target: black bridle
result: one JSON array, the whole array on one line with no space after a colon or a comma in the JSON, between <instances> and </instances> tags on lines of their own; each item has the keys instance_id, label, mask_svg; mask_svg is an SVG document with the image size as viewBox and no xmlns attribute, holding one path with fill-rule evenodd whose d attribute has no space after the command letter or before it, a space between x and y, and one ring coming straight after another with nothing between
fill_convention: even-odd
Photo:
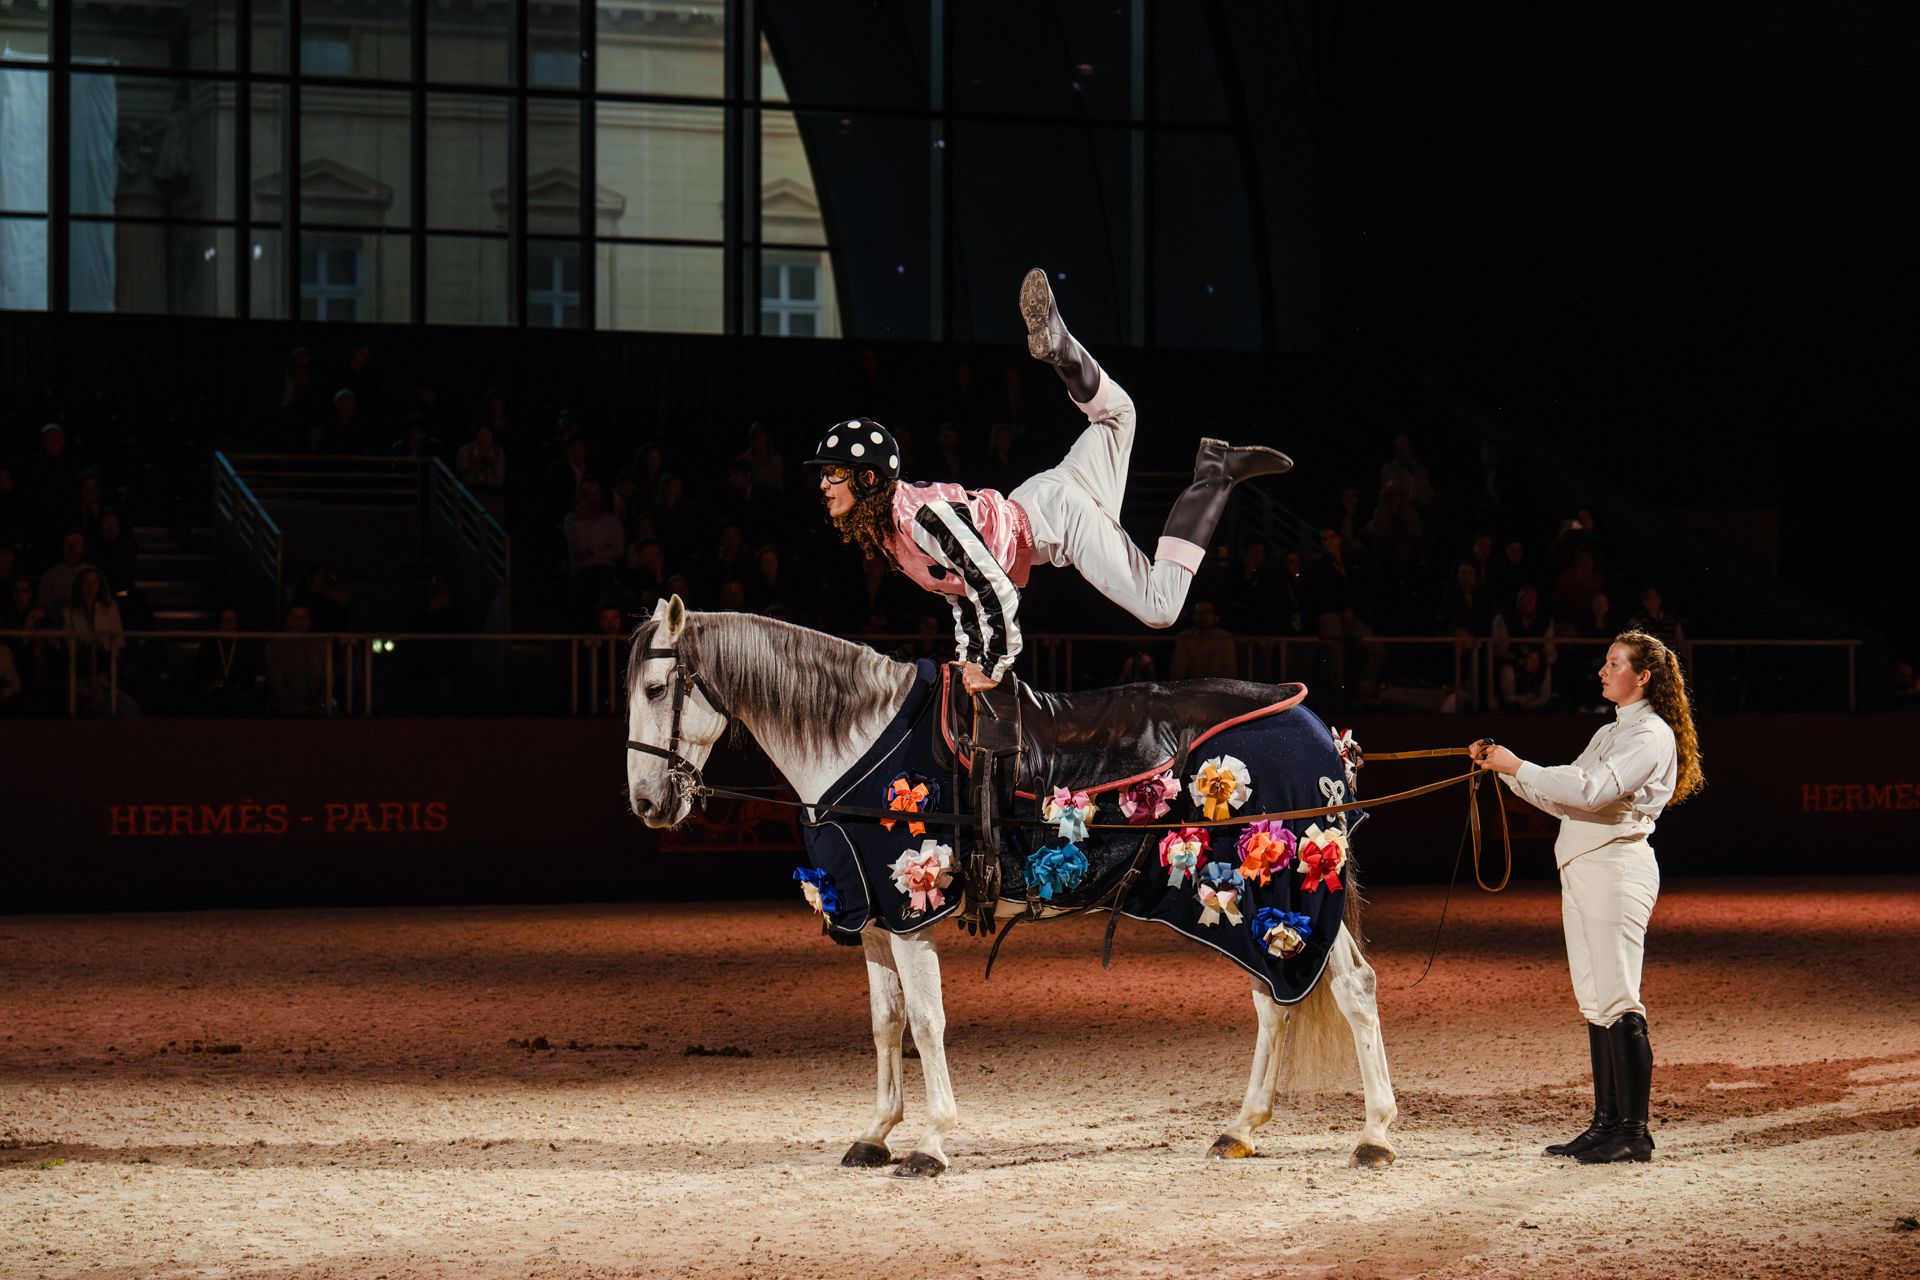
<instances>
[{"instance_id":1,"label":"black bridle","mask_svg":"<svg viewBox=\"0 0 1920 1280\"><path fill-rule=\"evenodd\" d=\"M640 655L642 660L665 658L673 660L671 723L668 747L663 748L629 739L626 744L628 749L662 757L667 761L669 775L683 778L695 796L704 795L707 791L699 768L679 752L683 708L689 688L697 688L709 704L710 708L726 720L732 719L724 705L701 675L687 669L677 648L649 648ZM644 695L644 690L629 690L629 697Z\"/></svg>"}]
</instances>

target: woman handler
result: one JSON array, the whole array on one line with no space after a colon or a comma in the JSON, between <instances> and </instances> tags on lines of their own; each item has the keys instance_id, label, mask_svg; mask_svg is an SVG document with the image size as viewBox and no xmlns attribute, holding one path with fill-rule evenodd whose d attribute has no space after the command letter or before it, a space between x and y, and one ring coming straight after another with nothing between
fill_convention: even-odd
<instances>
[{"instance_id":1,"label":"woman handler","mask_svg":"<svg viewBox=\"0 0 1920 1280\"><path fill-rule=\"evenodd\" d=\"M1090 424L1059 464L1028 479L1008 495L946 483L901 483L898 449L892 434L870 418L849 419L831 428L807 465L820 469L819 483L828 516L845 540L889 561L922 587L948 596L955 616L957 657L965 666L964 684L972 693L996 686L1020 653L1019 596L1034 562L1075 567L1090 584L1150 626L1163 629L1175 622L1235 483L1255 476L1281 474L1293 466L1285 455L1265 447L1235 447L1214 439L1201 440L1191 485L1176 500L1152 560L1137 549L1119 522L1136 422L1134 403L1066 330L1044 272L1035 268L1023 280L1019 301L1031 356L1053 365Z\"/></svg>"},{"instance_id":2,"label":"woman handler","mask_svg":"<svg viewBox=\"0 0 1920 1280\"><path fill-rule=\"evenodd\" d=\"M1663 808L1685 800L1702 786L1701 755L1679 658L1657 638L1631 630L1616 637L1599 672L1604 697L1618 708L1613 722L1601 728L1574 763L1550 768L1522 761L1506 748L1486 741L1470 748L1474 761L1497 773L1518 796L1561 820L1555 851L1563 892L1563 920L1573 986L1588 1032L1595 1096L1593 1121L1579 1137L1545 1148L1549 1155L1572 1155L1585 1164L1650 1160L1654 1145L1647 1128L1652 1058L1640 988L1646 928L1658 894L1660 873L1649 840Z\"/></svg>"}]
</instances>

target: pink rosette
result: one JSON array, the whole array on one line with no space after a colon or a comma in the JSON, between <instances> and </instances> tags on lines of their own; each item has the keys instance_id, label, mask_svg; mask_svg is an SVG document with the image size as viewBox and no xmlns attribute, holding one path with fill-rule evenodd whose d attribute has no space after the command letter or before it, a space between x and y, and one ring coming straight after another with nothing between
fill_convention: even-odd
<instances>
[{"instance_id":1,"label":"pink rosette","mask_svg":"<svg viewBox=\"0 0 1920 1280\"><path fill-rule=\"evenodd\" d=\"M1156 821L1170 811L1169 801L1179 794L1180 785L1170 770L1132 784L1121 790L1118 803L1128 822L1140 824Z\"/></svg>"},{"instance_id":2,"label":"pink rosette","mask_svg":"<svg viewBox=\"0 0 1920 1280\"><path fill-rule=\"evenodd\" d=\"M1210 837L1204 828L1187 827L1169 831L1159 844L1160 861L1168 870L1168 886L1178 888L1183 881L1196 875L1210 844Z\"/></svg>"},{"instance_id":3,"label":"pink rosette","mask_svg":"<svg viewBox=\"0 0 1920 1280\"><path fill-rule=\"evenodd\" d=\"M892 878L896 888L908 896L913 910L920 911L939 908L946 903L942 891L952 881L952 852L950 847L928 838L919 849L907 849L892 865Z\"/></svg>"}]
</instances>

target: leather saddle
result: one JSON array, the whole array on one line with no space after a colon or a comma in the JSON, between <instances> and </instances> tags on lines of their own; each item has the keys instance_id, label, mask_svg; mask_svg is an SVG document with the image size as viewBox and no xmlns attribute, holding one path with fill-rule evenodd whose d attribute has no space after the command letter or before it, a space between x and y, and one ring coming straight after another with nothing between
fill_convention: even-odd
<instances>
[{"instance_id":1,"label":"leather saddle","mask_svg":"<svg viewBox=\"0 0 1920 1280\"><path fill-rule=\"evenodd\" d=\"M985 750L1000 760L1015 756L1010 775L1015 789L1030 799L1057 785L1083 791L1106 788L1182 764L1193 744L1230 724L1274 714L1298 703L1307 691L1301 684L1272 685L1225 679L1133 684L1072 694L1045 694L1011 679L973 701L949 667L943 670L939 737L934 749L943 766L971 769L975 750Z\"/></svg>"}]
</instances>

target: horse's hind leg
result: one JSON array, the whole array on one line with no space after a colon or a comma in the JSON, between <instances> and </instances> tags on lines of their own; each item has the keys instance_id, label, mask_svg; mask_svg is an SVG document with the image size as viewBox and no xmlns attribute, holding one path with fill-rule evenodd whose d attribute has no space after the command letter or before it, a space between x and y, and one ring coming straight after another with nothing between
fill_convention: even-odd
<instances>
[{"instance_id":1,"label":"horse's hind leg","mask_svg":"<svg viewBox=\"0 0 1920 1280\"><path fill-rule=\"evenodd\" d=\"M945 1054L945 1019L940 962L932 928L909 935L888 936L905 1000L906 1014L920 1059L924 1080L928 1121L927 1131L895 1172L898 1177L932 1176L944 1171L949 1163L942 1144L943 1135L957 1124L957 1111Z\"/></svg>"},{"instance_id":2,"label":"horse's hind leg","mask_svg":"<svg viewBox=\"0 0 1920 1280\"><path fill-rule=\"evenodd\" d=\"M1271 1118L1289 1017L1260 979L1254 978L1251 983L1258 1024L1255 1049L1249 1081L1241 1110L1234 1123L1217 1138L1207 1153L1209 1158L1234 1159L1254 1155L1253 1131Z\"/></svg>"},{"instance_id":3,"label":"horse's hind leg","mask_svg":"<svg viewBox=\"0 0 1920 1280\"><path fill-rule=\"evenodd\" d=\"M869 980L873 1033L878 1063L878 1080L875 1107L870 1126L849 1148L840 1163L850 1167L878 1167L889 1163L890 1155L885 1139L904 1116L902 1050L902 1033L906 1023L906 1005L900 976L894 962L889 934L871 925L861 933Z\"/></svg>"},{"instance_id":4,"label":"horse's hind leg","mask_svg":"<svg viewBox=\"0 0 1920 1280\"><path fill-rule=\"evenodd\" d=\"M1350 933L1343 924L1332 949L1325 979L1331 983L1332 996L1351 1027L1358 1055L1366 1107L1366 1121L1361 1140L1351 1162L1360 1167L1386 1167L1397 1157L1386 1133L1397 1114L1377 1011L1375 974Z\"/></svg>"}]
</instances>

